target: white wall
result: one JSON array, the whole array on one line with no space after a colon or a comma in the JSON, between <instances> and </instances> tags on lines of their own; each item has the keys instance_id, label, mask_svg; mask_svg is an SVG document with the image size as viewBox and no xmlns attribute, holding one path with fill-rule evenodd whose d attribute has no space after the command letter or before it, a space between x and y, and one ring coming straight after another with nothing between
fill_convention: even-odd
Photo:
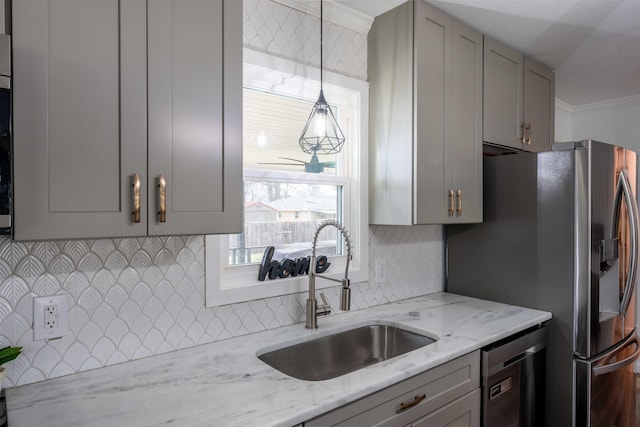
<instances>
[{"instance_id":1,"label":"white wall","mask_svg":"<svg viewBox=\"0 0 640 427\"><path fill-rule=\"evenodd\" d=\"M573 107L570 105L560 100L556 99L555 104L555 142L564 142L573 140L571 127L572 125L572 119Z\"/></svg>"},{"instance_id":2,"label":"white wall","mask_svg":"<svg viewBox=\"0 0 640 427\"><path fill-rule=\"evenodd\" d=\"M571 129L573 139L593 139L625 147L640 153L640 96L635 96L579 106L575 106L572 114Z\"/></svg>"},{"instance_id":3,"label":"white wall","mask_svg":"<svg viewBox=\"0 0 640 427\"><path fill-rule=\"evenodd\" d=\"M640 154L640 96L633 96L577 106L572 106L558 99L555 103L555 140L559 142L572 140L593 139L629 148Z\"/></svg>"}]
</instances>

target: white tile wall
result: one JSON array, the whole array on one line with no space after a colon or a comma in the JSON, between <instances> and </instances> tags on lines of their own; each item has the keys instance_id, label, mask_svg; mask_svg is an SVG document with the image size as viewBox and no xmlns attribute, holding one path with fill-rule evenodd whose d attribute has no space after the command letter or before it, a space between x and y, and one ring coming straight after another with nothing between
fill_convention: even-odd
<instances>
[{"instance_id":1,"label":"white tile wall","mask_svg":"<svg viewBox=\"0 0 640 427\"><path fill-rule=\"evenodd\" d=\"M307 65L320 66L320 36L319 19L270 0L244 0L244 20L243 24L244 46L259 51L298 62ZM367 35L325 21L323 25L323 56L323 69L365 80L367 79Z\"/></svg>"},{"instance_id":2,"label":"white tile wall","mask_svg":"<svg viewBox=\"0 0 640 427\"><path fill-rule=\"evenodd\" d=\"M173 236L164 238L142 238L14 243L7 239L0 243L0 345L21 345L25 349L19 358L7 364L8 374L4 386L30 383L50 378L299 322L303 320L305 294L290 295L214 308L204 307L204 238L200 236ZM442 226L393 227L372 225L369 230L370 282L353 284L352 310L443 290L444 284ZM319 48L316 39L318 20L268 0L245 0L244 25L245 46L301 62L319 65ZM366 36L334 25L328 25L326 68L366 80ZM69 309L69 336L48 343L32 341L32 296L67 294ZM387 282L379 284L373 280L375 259L385 257L387 265ZM332 288L326 292L333 306L338 306L338 289Z\"/></svg>"}]
</instances>

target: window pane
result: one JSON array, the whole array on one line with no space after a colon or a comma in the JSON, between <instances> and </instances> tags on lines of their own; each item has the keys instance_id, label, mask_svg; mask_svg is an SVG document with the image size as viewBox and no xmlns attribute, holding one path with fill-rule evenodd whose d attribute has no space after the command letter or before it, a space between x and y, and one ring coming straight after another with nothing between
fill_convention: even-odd
<instances>
[{"instance_id":1,"label":"window pane","mask_svg":"<svg viewBox=\"0 0 640 427\"><path fill-rule=\"evenodd\" d=\"M245 227L243 233L229 236L229 265L239 265L260 262L266 247L274 246L276 250L273 259L278 260L285 258L293 259L311 255L311 244L315 231L321 222L327 219L342 218L342 187L334 185L322 185L293 183L245 181ZM318 238L317 254L330 256L342 254L342 241L336 229L332 227L325 227Z\"/></svg>"},{"instance_id":2,"label":"window pane","mask_svg":"<svg viewBox=\"0 0 640 427\"><path fill-rule=\"evenodd\" d=\"M298 142L305 124L311 112L314 102L259 91L245 88L243 100L243 138L244 167L287 171L304 172L306 167L306 172L323 173L336 174L336 155L317 155L317 162L312 162L311 155L303 152Z\"/></svg>"}]
</instances>

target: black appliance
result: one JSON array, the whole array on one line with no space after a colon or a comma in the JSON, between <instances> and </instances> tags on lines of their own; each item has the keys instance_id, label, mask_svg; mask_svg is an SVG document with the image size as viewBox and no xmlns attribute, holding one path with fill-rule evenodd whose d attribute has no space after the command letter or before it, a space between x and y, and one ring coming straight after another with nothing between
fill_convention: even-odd
<instances>
[{"instance_id":1,"label":"black appliance","mask_svg":"<svg viewBox=\"0 0 640 427\"><path fill-rule=\"evenodd\" d=\"M536 327L482 349L482 426L489 427L543 427L545 423L545 389L546 327Z\"/></svg>"},{"instance_id":2,"label":"black appliance","mask_svg":"<svg viewBox=\"0 0 640 427\"><path fill-rule=\"evenodd\" d=\"M11 149L12 144L11 131L11 107L12 103L11 90L11 45L10 36L5 34L0 34L0 234L5 235L10 234L12 221L11 219L12 211L12 172Z\"/></svg>"}]
</instances>

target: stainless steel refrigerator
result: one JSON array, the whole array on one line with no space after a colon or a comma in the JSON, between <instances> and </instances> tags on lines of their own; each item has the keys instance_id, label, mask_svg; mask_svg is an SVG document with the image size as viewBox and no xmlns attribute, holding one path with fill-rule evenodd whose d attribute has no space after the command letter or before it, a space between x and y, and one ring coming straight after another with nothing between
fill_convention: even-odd
<instances>
[{"instance_id":1,"label":"stainless steel refrigerator","mask_svg":"<svg viewBox=\"0 0 640 427\"><path fill-rule=\"evenodd\" d=\"M638 265L638 206L635 194L637 154L623 148L589 140L554 145L553 151L541 153L522 153L484 158L484 220L483 224L447 226L447 288L450 292L549 311L554 315L549 324L546 366L546 426L605 427L635 427L635 386L633 365L640 353L640 346L635 327L635 289Z\"/></svg>"}]
</instances>

